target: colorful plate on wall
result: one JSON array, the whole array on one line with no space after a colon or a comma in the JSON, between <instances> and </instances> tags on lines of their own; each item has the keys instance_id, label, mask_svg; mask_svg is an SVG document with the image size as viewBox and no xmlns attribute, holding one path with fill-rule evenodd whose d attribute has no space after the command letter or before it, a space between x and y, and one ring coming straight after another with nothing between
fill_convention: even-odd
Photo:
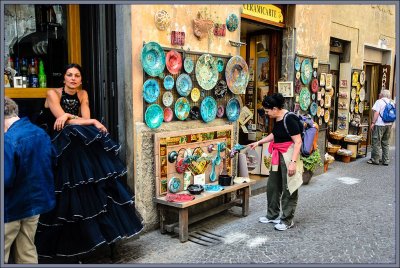
<instances>
[{"instance_id":1,"label":"colorful plate on wall","mask_svg":"<svg viewBox=\"0 0 400 268\"><path fill-rule=\"evenodd\" d=\"M330 118L330 113L329 109L327 109L325 110L324 119L325 123L328 123Z\"/></svg>"},{"instance_id":2,"label":"colorful plate on wall","mask_svg":"<svg viewBox=\"0 0 400 268\"><path fill-rule=\"evenodd\" d=\"M175 103L175 113L176 117L180 120L185 120L188 116L191 109L190 110L190 105L188 100L184 97L180 97Z\"/></svg>"},{"instance_id":3,"label":"colorful plate on wall","mask_svg":"<svg viewBox=\"0 0 400 268\"><path fill-rule=\"evenodd\" d=\"M240 56L233 56L228 62L226 66L225 72L225 76L227 83L228 87L232 93L237 94L244 94L249 80L249 75L248 66L244 59Z\"/></svg>"},{"instance_id":4,"label":"colorful plate on wall","mask_svg":"<svg viewBox=\"0 0 400 268\"><path fill-rule=\"evenodd\" d=\"M144 45L141 52L141 60L142 66L145 72L150 76L151 76L155 77L159 75L164 71L166 59L165 61L165 55L164 51L160 45L156 42L149 42Z\"/></svg>"},{"instance_id":5,"label":"colorful plate on wall","mask_svg":"<svg viewBox=\"0 0 400 268\"><path fill-rule=\"evenodd\" d=\"M222 72L224 68L224 61L220 58L218 58L217 61L217 66L218 72Z\"/></svg>"},{"instance_id":6,"label":"colorful plate on wall","mask_svg":"<svg viewBox=\"0 0 400 268\"><path fill-rule=\"evenodd\" d=\"M310 82L312 78L313 70L312 65L309 59L304 59L301 65L301 79L303 83L303 84L308 85Z\"/></svg>"},{"instance_id":7,"label":"colorful plate on wall","mask_svg":"<svg viewBox=\"0 0 400 268\"><path fill-rule=\"evenodd\" d=\"M184 64L184 70L188 73L190 74L190 72L191 74L194 68L194 64L192 59L188 57L185 57Z\"/></svg>"},{"instance_id":8,"label":"colorful plate on wall","mask_svg":"<svg viewBox=\"0 0 400 268\"><path fill-rule=\"evenodd\" d=\"M360 88L359 97L360 101L364 101L365 99L365 91L364 87L362 87Z\"/></svg>"},{"instance_id":9,"label":"colorful plate on wall","mask_svg":"<svg viewBox=\"0 0 400 268\"><path fill-rule=\"evenodd\" d=\"M193 102L197 102L200 98L201 94L200 90L197 88L193 88L191 92L191 98Z\"/></svg>"},{"instance_id":10,"label":"colorful plate on wall","mask_svg":"<svg viewBox=\"0 0 400 268\"><path fill-rule=\"evenodd\" d=\"M295 62L294 66L295 64L295 69L296 71L300 71L301 65L301 61L299 57L297 57L295 58Z\"/></svg>"},{"instance_id":11,"label":"colorful plate on wall","mask_svg":"<svg viewBox=\"0 0 400 268\"><path fill-rule=\"evenodd\" d=\"M350 112L353 113L354 112L355 104L355 100L351 100L350 105Z\"/></svg>"},{"instance_id":12,"label":"colorful plate on wall","mask_svg":"<svg viewBox=\"0 0 400 268\"><path fill-rule=\"evenodd\" d=\"M314 93L318 92L319 86L318 79L314 78L312 81L311 88L313 93L314 91Z\"/></svg>"},{"instance_id":13,"label":"colorful plate on wall","mask_svg":"<svg viewBox=\"0 0 400 268\"><path fill-rule=\"evenodd\" d=\"M170 75L168 75L164 77L163 84L165 89L167 90L171 90L174 86L175 82L173 77Z\"/></svg>"},{"instance_id":14,"label":"colorful plate on wall","mask_svg":"<svg viewBox=\"0 0 400 268\"><path fill-rule=\"evenodd\" d=\"M238 28L239 20L236 14L230 13L232 14L229 14L226 20L226 26L228 30L228 31L232 32L236 30Z\"/></svg>"},{"instance_id":15,"label":"colorful plate on wall","mask_svg":"<svg viewBox=\"0 0 400 268\"><path fill-rule=\"evenodd\" d=\"M173 94L169 91L168 91L163 94L163 96L162 101L164 105L164 106L168 107L172 105L173 101Z\"/></svg>"},{"instance_id":16,"label":"colorful plate on wall","mask_svg":"<svg viewBox=\"0 0 400 268\"><path fill-rule=\"evenodd\" d=\"M213 56L209 54L202 54L197 61L196 66L195 72L197 81L200 86L201 87L206 90L211 90L216 84L218 80L218 71L217 62Z\"/></svg>"},{"instance_id":17,"label":"colorful plate on wall","mask_svg":"<svg viewBox=\"0 0 400 268\"><path fill-rule=\"evenodd\" d=\"M319 106L316 104L318 103L312 102L310 106L310 114L313 116L315 116L317 113Z\"/></svg>"},{"instance_id":18,"label":"colorful plate on wall","mask_svg":"<svg viewBox=\"0 0 400 268\"><path fill-rule=\"evenodd\" d=\"M320 86L325 86L325 82L326 74L325 73L321 73L320 75L320 79L319 82Z\"/></svg>"},{"instance_id":19,"label":"colorful plate on wall","mask_svg":"<svg viewBox=\"0 0 400 268\"><path fill-rule=\"evenodd\" d=\"M361 103L360 101L358 107L359 113L361 113L362 114L364 110L364 104L361 100Z\"/></svg>"},{"instance_id":20,"label":"colorful plate on wall","mask_svg":"<svg viewBox=\"0 0 400 268\"><path fill-rule=\"evenodd\" d=\"M363 85L364 85L365 81L365 71L363 71L360 73L359 80L360 84Z\"/></svg>"},{"instance_id":21,"label":"colorful plate on wall","mask_svg":"<svg viewBox=\"0 0 400 268\"><path fill-rule=\"evenodd\" d=\"M352 77L352 86L357 86L358 81L359 77L359 73L356 71L354 71Z\"/></svg>"},{"instance_id":22,"label":"colorful plate on wall","mask_svg":"<svg viewBox=\"0 0 400 268\"><path fill-rule=\"evenodd\" d=\"M300 92L299 101L300 107L303 111L307 111L309 106L310 106L311 98L309 89L307 87L303 87Z\"/></svg>"},{"instance_id":23,"label":"colorful plate on wall","mask_svg":"<svg viewBox=\"0 0 400 268\"><path fill-rule=\"evenodd\" d=\"M149 128L153 128L152 129L160 127L163 121L164 117L164 113L162 108L157 104L151 104L151 105L147 107L145 114L145 122Z\"/></svg>"},{"instance_id":24,"label":"colorful plate on wall","mask_svg":"<svg viewBox=\"0 0 400 268\"><path fill-rule=\"evenodd\" d=\"M219 105L218 107L216 116L219 118L222 118L224 116L225 110L223 105Z\"/></svg>"},{"instance_id":25,"label":"colorful plate on wall","mask_svg":"<svg viewBox=\"0 0 400 268\"><path fill-rule=\"evenodd\" d=\"M143 85L143 96L144 100L148 103L152 103L156 101L160 93L160 91L159 86L157 81L153 79L147 79Z\"/></svg>"},{"instance_id":26,"label":"colorful plate on wall","mask_svg":"<svg viewBox=\"0 0 400 268\"><path fill-rule=\"evenodd\" d=\"M217 84L214 89L214 93L216 97L217 98L219 99L224 97L227 92L227 85L225 81L221 79L221 80L218 81Z\"/></svg>"},{"instance_id":27,"label":"colorful plate on wall","mask_svg":"<svg viewBox=\"0 0 400 268\"><path fill-rule=\"evenodd\" d=\"M204 99L201 103L200 109L200 113L203 120L203 121L207 123L212 121L215 119L217 111L217 103L213 97L209 96L205 98Z\"/></svg>"},{"instance_id":28,"label":"colorful plate on wall","mask_svg":"<svg viewBox=\"0 0 400 268\"><path fill-rule=\"evenodd\" d=\"M351 94L350 95L352 100L354 100L355 99L357 95L357 91L355 87L354 86L351 90Z\"/></svg>"},{"instance_id":29,"label":"colorful plate on wall","mask_svg":"<svg viewBox=\"0 0 400 268\"><path fill-rule=\"evenodd\" d=\"M176 88L178 92L180 95L185 97L189 95L191 90L192 90L192 82L190 76L187 74L183 73L178 76L176 83Z\"/></svg>"},{"instance_id":30,"label":"colorful plate on wall","mask_svg":"<svg viewBox=\"0 0 400 268\"><path fill-rule=\"evenodd\" d=\"M172 177L169 181L168 184L168 188L170 192L175 193L179 191L181 184L180 179L176 177Z\"/></svg>"},{"instance_id":31,"label":"colorful plate on wall","mask_svg":"<svg viewBox=\"0 0 400 268\"><path fill-rule=\"evenodd\" d=\"M173 118L173 112L171 108L170 107L166 107L164 110L164 121L166 122L170 122Z\"/></svg>"},{"instance_id":32,"label":"colorful plate on wall","mask_svg":"<svg viewBox=\"0 0 400 268\"><path fill-rule=\"evenodd\" d=\"M236 121L239 117L240 113L240 104L237 98L231 98L228 102L226 106L226 114L229 121L232 122Z\"/></svg>"},{"instance_id":33,"label":"colorful plate on wall","mask_svg":"<svg viewBox=\"0 0 400 268\"><path fill-rule=\"evenodd\" d=\"M171 74L178 74L182 67L182 57L180 53L175 50L172 50L168 52L166 56L166 66L168 70Z\"/></svg>"}]
</instances>

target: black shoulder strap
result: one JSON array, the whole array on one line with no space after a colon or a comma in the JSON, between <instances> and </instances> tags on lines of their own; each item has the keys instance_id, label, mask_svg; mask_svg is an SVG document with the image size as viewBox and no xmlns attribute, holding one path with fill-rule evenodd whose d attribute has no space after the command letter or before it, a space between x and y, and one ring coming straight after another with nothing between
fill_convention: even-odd
<instances>
[{"instance_id":1,"label":"black shoulder strap","mask_svg":"<svg viewBox=\"0 0 400 268\"><path fill-rule=\"evenodd\" d=\"M290 134L287 127L286 120L286 116L289 114L296 114L292 112L288 112L286 113L285 114L283 118L284 127L289 136L290 136Z\"/></svg>"}]
</instances>

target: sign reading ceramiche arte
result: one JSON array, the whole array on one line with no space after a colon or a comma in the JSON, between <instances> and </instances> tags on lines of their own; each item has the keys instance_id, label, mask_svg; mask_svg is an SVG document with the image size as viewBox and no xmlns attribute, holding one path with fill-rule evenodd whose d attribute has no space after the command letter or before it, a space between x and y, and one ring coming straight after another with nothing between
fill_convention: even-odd
<instances>
[{"instance_id":1,"label":"sign reading ceramiche arte","mask_svg":"<svg viewBox=\"0 0 400 268\"><path fill-rule=\"evenodd\" d=\"M263 19L271 21L278 23L283 23L283 17L282 10L279 8L273 5L268 5L248 4L244 4L242 14L244 14Z\"/></svg>"}]
</instances>

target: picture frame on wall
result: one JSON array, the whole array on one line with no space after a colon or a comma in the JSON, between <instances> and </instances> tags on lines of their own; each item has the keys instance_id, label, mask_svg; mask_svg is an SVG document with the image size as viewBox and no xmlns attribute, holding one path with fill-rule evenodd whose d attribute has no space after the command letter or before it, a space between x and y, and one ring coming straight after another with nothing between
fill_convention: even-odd
<instances>
[{"instance_id":1,"label":"picture frame on wall","mask_svg":"<svg viewBox=\"0 0 400 268\"><path fill-rule=\"evenodd\" d=\"M293 97L293 81L286 81L284 82L278 82L278 93L280 93L285 97Z\"/></svg>"}]
</instances>

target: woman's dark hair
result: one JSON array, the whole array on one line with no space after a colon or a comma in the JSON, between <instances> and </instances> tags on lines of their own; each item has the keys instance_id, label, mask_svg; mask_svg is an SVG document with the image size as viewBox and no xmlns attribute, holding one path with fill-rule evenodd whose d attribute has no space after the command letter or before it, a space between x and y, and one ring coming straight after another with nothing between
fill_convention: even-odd
<instances>
[{"instance_id":1,"label":"woman's dark hair","mask_svg":"<svg viewBox=\"0 0 400 268\"><path fill-rule=\"evenodd\" d=\"M279 109L281 109L284 107L284 103L285 101L283 95L280 93L275 93L271 95L267 96L266 94L262 102L262 106L267 109L272 109L275 107Z\"/></svg>"},{"instance_id":2,"label":"woman's dark hair","mask_svg":"<svg viewBox=\"0 0 400 268\"><path fill-rule=\"evenodd\" d=\"M78 69L81 74L82 77L82 68L79 64L73 63L69 63L71 64L66 65L64 69L63 76L67 73L68 69L74 68Z\"/></svg>"}]
</instances>

